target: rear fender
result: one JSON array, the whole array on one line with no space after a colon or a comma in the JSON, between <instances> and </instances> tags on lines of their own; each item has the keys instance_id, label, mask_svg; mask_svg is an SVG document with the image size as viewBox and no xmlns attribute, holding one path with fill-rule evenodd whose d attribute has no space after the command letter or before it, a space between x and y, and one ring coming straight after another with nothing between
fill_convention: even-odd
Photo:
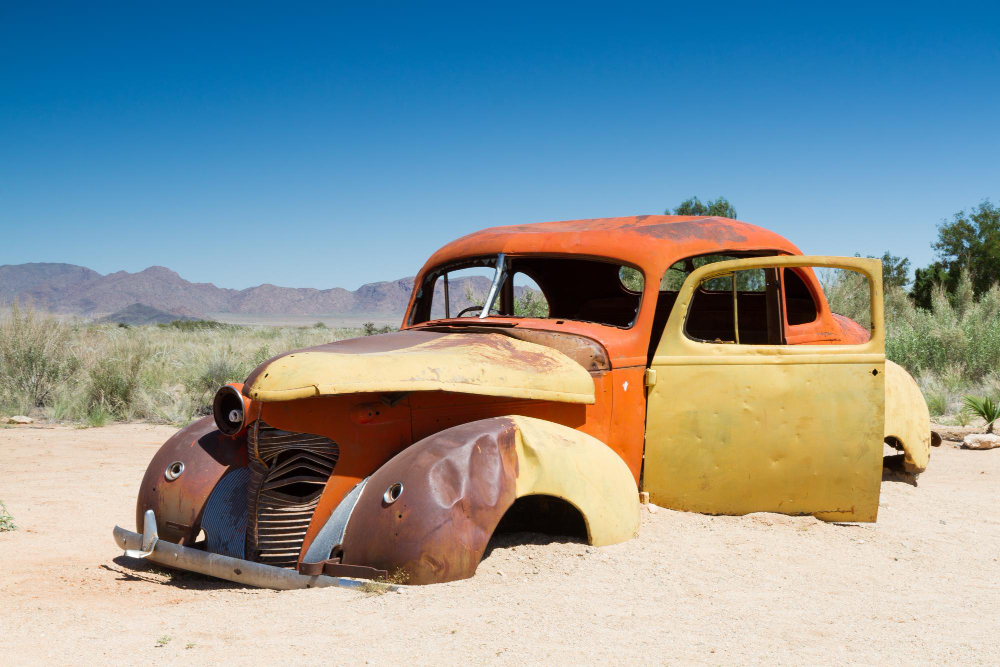
<instances>
[{"instance_id":1,"label":"rear fender","mask_svg":"<svg viewBox=\"0 0 1000 667\"><path fill-rule=\"evenodd\" d=\"M600 546L620 542L635 536L638 526L638 496L634 478L619 456L595 438L564 426L528 417L510 416L475 421L448 429L421 440L394 457L372 475L360 494L347 523L339 553L343 564L371 567L393 573L401 570L410 585L450 581L473 576L497 524L518 497L545 495L563 499L578 509L586 523L589 543Z\"/></svg>"},{"instance_id":2,"label":"rear fender","mask_svg":"<svg viewBox=\"0 0 1000 667\"><path fill-rule=\"evenodd\" d=\"M919 473L926 469L929 461L931 441L930 417L926 402L916 382L904 368L886 359L885 366L886 377L885 386L885 437L897 439L903 448L903 463L905 471L911 473Z\"/></svg>"}]
</instances>

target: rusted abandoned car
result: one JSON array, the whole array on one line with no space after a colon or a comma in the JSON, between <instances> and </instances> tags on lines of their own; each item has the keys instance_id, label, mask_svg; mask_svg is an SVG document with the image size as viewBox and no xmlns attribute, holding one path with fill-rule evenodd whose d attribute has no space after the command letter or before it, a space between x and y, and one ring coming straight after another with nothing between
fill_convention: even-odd
<instances>
[{"instance_id":1,"label":"rusted abandoned car","mask_svg":"<svg viewBox=\"0 0 1000 667\"><path fill-rule=\"evenodd\" d=\"M260 365L243 383L220 388L212 415L190 424L166 442L152 460L140 487L136 518L140 534L115 527L116 542L134 555L240 582L282 588L344 584L396 572L413 585L471 577L497 527L575 532L595 546L627 541L639 530L639 491L666 508L716 514L771 512L814 515L825 520L870 522L876 519L884 462L916 475L928 464L931 437L927 407L916 384L903 369L885 360L881 266L878 260L803 255L789 240L752 224L712 217L643 216L495 227L458 239L436 252L418 272L401 331L326 344L277 356ZM820 278L831 268L858 276L871 309L857 322L831 311ZM885 443L902 453L884 458Z\"/></svg>"}]
</instances>

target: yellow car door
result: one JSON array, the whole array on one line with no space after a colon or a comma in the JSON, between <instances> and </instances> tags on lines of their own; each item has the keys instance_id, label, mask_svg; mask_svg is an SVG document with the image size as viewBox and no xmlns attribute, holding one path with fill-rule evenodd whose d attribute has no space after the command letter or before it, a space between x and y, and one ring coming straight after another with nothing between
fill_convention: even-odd
<instances>
[{"instance_id":1,"label":"yellow car door","mask_svg":"<svg viewBox=\"0 0 1000 667\"><path fill-rule=\"evenodd\" d=\"M826 520L872 521L876 519L881 478L885 389L885 365L881 265L879 260L817 256L751 258L709 264L693 271L683 283L651 362L644 468L644 488L654 503L674 509L715 514L741 514L764 511L792 514L812 514ZM858 345L787 345L771 324L752 324L751 319L779 317L783 302L772 299L783 266L846 269L865 276L870 293L872 334L869 341ZM732 335L700 340L691 334L691 323L699 319L730 323ZM754 273L769 276L765 290L763 278L757 281L769 305L764 316L749 308ZM707 287L728 279L733 287L731 297L722 291L710 294ZM713 312L691 309L710 296ZM729 299L731 320L720 304ZM759 327L754 335L747 334L751 326Z\"/></svg>"}]
</instances>

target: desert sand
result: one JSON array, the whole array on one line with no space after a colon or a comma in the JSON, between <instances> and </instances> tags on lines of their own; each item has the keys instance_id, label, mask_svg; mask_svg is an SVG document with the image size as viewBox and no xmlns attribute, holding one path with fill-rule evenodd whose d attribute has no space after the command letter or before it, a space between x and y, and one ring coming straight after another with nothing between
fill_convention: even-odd
<instances>
[{"instance_id":1,"label":"desert sand","mask_svg":"<svg viewBox=\"0 0 1000 667\"><path fill-rule=\"evenodd\" d=\"M173 429L164 426L121 425L95 429L32 426L0 429L0 494L20 529L0 534L0 634L4 664L155 663L167 662L269 664L577 664L830 664L999 663L1000 650L1000 451L962 451L947 444L934 450L929 468L916 485L884 480L877 524L827 524L811 518L761 514L738 517L713 517L669 511L643 512L639 537L604 549L535 534L510 535L492 544L474 579L377 595L339 589L280 592L245 588L193 575L177 575L123 556L111 538L113 524L133 527L135 494L148 460Z\"/></svg>"}]
</instances>

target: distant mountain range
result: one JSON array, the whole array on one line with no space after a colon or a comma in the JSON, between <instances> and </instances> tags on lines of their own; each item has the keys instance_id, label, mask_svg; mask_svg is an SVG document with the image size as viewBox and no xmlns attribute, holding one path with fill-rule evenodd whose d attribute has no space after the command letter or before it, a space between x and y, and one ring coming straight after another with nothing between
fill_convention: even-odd
<instances>
[{"instance_id":1,"label":"distant mountain range","mask_svg":"<svg viewBox=\"0 0 1000 667\"><path fill-rule=\"evenodd\" d=\"M402 316L413 288L413 277L367 284L353 291L341 288L326 289L290 288L266 284L240 290L220 288L210 283L191 283L166 267L154 266L136 273L121 271L105 275L81 266L56 263L30 263L0 266L0 303L9 304L16 299L23 304L30 303L38 310L97 318L140 304L175 315L203 318L216 313L254 315ZM484 293L489 285L488 279L476 277L453 282L451 286L452 301L462 307L471 303L464 298L466 280L475 293Z\"/></svg>"}]
</instances>

